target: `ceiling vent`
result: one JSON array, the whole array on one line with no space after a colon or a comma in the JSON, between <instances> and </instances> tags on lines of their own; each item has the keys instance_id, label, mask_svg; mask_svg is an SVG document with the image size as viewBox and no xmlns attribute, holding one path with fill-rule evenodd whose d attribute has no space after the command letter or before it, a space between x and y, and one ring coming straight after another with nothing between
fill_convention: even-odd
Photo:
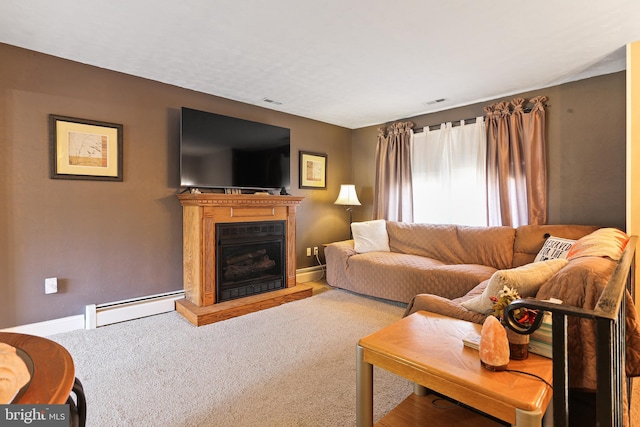
<instances>
[{"instance_id":1,"label":"ceiling vent","mask_svg":"<svg viewBox=\"0 0 640 427\"><path fill-rule=\"evenodd\" d=\"M277 101L272 99L267 98L263 98L262 101L268 103L276 105L282 105L282 102Z\"/></svg>"},{"instance_id":2,"label":"ceiling vent","mask_svg":"<svg viewBox=\"0 0 640 427\"><path fill-rule=\"evenodd\" d=\"M439 99L438 99L426 102L425 104L428 105L433 105L447 101L446 100L445 98L441 98Z\"/></svg>"}]
</instances>

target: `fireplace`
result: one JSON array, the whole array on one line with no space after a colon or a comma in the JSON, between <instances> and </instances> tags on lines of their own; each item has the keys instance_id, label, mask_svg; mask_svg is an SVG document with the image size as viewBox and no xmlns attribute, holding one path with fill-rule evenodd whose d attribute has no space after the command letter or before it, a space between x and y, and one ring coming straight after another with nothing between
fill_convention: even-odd
<instances>
[{"instance_id":1,"label":"fireplace","mask_svg":"<svg viewBox=\"0 0 640 427\"><path fill-rule=\"evenodd\" d=\"M222 223L216 224L216 301L222 302L284 288L286 287L286 221L261 221L259 222Z\"/></svg>"},{"instance_id":2,"label":"fireplace","mask_svg":"<svg viewBox=\"0 0 640 427\"><path fill-rule=\"evenodd\" d=\"M302 197L283 195L260 195L211 193L193 194L178 194L183 209L183 261L185 298L176 301L176 310L194 325L199 326L231 318L308 297L312 295L312 287L296 284L296 207L303 201Z\"/></svg>"}]
</instances>

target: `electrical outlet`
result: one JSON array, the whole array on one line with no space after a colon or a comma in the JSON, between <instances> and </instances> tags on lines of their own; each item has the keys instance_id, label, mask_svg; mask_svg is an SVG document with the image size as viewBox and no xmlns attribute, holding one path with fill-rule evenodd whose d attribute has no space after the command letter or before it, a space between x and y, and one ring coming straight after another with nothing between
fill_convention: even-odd
<instances>
[{"instance_id":1,"label":"electrical outlet","mask_svg":"<svg viewBox=\"0 0 640 427\"><path fill-rule=\"evenodd\" d=\"M319 251L318 252L318 247L314 247L313 249L313 253L316 257L318 255Z\"/></svg>"},{"instance_id":2,"label":"electrical outlet","mask_svg":"<svg viewBox=\"0 0 640 427\"><path fill-rule=\"evenodd\" d=\"M58 291L58 287L57 278L46 278L45 281L45 294L50 294L59 292Z\"/></svg>"},{"instance_id":3,"label":"electrical outlet","mask_svg":"<svg viewBox=\"0 0 640 427\"><path fill-rule=\"evenodd\" d=\"M306 256L309 257L311 256L311 248L309 247L307 248L306 249Z\"/></svg>"}]
</instances>

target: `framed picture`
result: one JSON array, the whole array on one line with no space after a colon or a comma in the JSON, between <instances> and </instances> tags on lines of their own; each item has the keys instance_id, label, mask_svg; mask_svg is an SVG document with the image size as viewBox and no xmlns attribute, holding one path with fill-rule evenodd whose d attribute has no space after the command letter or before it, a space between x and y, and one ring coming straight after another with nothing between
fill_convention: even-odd
<instances>
[{"instance_id":1,"label":"framed picture","mask_svg":"<svg viewBox=\"0 0 640 427\"><path fill-rule=\"evenodd\" d=\"M123 181L123 128L122 124L117 124L53 115L49 115L50 149L50 178L57 179Z\"/></svg>"},{"instance_id":2,"label":"framed picture","mask_svg":"<svg viewBox=\"0 0 640 427\"><path fill-rule=\"evenodd\" d=\"M299 168L299 188L322 189L326 189L326 171L327 155L323 154L300 151Z\"/></svg>"}]
</instances>

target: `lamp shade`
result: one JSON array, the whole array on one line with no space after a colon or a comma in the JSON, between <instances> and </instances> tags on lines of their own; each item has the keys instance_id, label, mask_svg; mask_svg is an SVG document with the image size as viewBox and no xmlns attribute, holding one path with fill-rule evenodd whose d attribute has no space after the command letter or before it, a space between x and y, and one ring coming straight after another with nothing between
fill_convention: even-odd
<instances>
[{"instance_id":1,"label":"lamp shade","mask_svg":"<svg viewBox=\"0 0 640 427\"><path fill-rule=\"evenodd\" d=\"M351 184L342 184L339 195L334 204L340 205L355 206L360 206L361 204L359 200L355 189L355 185Z\"/></svg>"}]
</instances>

